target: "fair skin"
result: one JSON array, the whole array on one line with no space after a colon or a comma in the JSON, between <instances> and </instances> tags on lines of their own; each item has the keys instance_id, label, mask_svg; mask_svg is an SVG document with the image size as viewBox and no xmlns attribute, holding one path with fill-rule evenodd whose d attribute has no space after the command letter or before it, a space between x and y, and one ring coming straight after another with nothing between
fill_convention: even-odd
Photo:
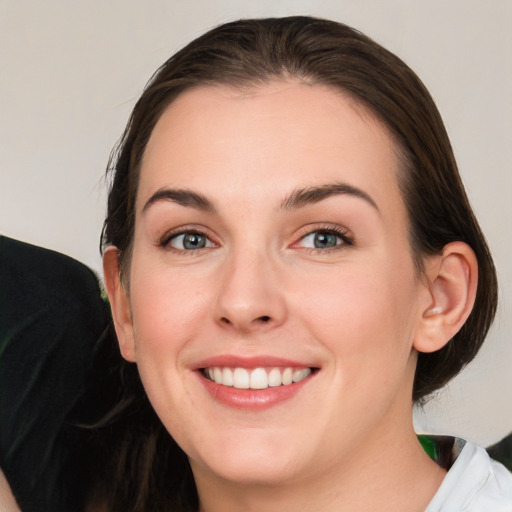
<instances>
[{"instance_id":1,"label":"fair skin","mask_svg":"<svg viewBox=\"0 0 512 512\"><path fill-rule=\"evenodd\" d=\"M450 244L441 255L427 259L423 276L417 276L409 245L407 215L396 181L399 165L393 143L384 126L347 97L326 87L280 81L242 92L223 87L201 87L182 94L167 108L154 129L144 155L137 197L133 252L125 283L120 282L116 249L111 247L104 256L105 277L123 357L137 364L150 401L167 429L189 456L203 512L273 510L362 511L424 511L445 473L423 453L412 428L412 388L417 352L439 350L461 326L471 309L476 288L476 264L472 251L463 243ZM239 390L226 380L211 381L207 369L213 374L258 370L266 375L305 370L294 384Z\"/></svg>"},{"instance_id":2,"label":"fair skin","mask_svg":"<svg viewBox=\"0 0 512 512\"><path fill-rule=\"evenodd\" d=\"M0 503L2 512L20 512L18 505L10 487L2 471L0 471Z\"/></svg>"}]
</instances>

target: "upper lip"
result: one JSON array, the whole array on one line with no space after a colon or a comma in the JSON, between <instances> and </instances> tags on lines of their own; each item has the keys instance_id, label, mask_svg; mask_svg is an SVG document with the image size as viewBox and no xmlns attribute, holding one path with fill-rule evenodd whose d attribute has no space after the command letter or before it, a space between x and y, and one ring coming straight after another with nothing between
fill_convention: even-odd
<instances>
[{"instance_id":1,"label":"upper lip","mask_svg":"<svg viewBox=\"0 0 512 512\"><path fill-rule=\"evenodd\" d=\"M265 367L281 367L304 368L313 368L318 367L308 362L302 362L295 360L266 355L246 357L225 354L227 355L219 355L207 358L196 363L192 369L195 370L212 367L219 367L244 368L249 369Z\"/></svg>"}]
</instances>

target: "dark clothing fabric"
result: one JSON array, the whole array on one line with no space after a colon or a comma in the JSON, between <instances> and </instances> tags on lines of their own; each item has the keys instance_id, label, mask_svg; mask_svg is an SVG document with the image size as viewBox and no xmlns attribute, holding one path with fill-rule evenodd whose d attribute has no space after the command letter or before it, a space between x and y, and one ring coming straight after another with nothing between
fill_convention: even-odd
<instances>
[{"instance_id":1,"label":"dark clothing fabric","mask_svg":"<svg viewBox=\"0 0 512 512\"><path fill-rule=\"evenodd\" d=\"M23 512L73 512L82 510L88 487L89 471L88 448L89 430L81 428L80 424L93 422L105 412L108 391L101 389L102 376L107 372L105 354L111 349L105 341L105 333L110 321L109 308L101 296L97 278L92 271L80 263L64 255L0 236L0 465Z\"/></svg>"}]
</instances>

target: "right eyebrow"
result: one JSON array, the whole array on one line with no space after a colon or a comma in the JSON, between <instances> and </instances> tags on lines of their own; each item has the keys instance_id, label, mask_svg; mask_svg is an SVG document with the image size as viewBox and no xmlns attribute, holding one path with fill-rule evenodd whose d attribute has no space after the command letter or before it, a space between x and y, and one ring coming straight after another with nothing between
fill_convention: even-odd
<instances>
[{"instance_id":1,"label":"right eyebrow","mask_svg":"<svg viewBox=\"0 0 512 512\"><path fill-rule=\"evenodd\" d=\"M163 187L155 192L146 202L141 212L144 213L153 205L161 201L170 201L185 207L190 207L207 212L214 212L215 210L212 202L204 195L185 189L175 189Z\"/></svg>"},{"instance_id":2,"label":"right eyebrow","mask_svg":"<svg viewBox=\"0 0 512 512\"><path fill-rule=\"evenodd\" d=\"M333 196L340 195L347 195L359 198L363 200L374 208L379 213L379 209L376 203L368 193L361 189L345 183L337 182L338 183L327 184L319 186L308 187L296 190L286 198L282 203L281 208L286 209L293 209L302 207L310 204L317 203Z\"/></svg>"}]
</instances>

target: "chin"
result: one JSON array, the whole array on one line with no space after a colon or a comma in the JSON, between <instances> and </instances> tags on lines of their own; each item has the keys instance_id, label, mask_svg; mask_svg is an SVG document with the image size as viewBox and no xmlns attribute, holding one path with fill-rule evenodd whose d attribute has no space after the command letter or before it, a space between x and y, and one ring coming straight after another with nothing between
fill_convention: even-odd
<instances>
[{"instance_id":1,"label":"chin","mask_svg":"<svg viewBox=\"0 0 512 512\"><path fill-rule=\"evenodd\" d=\"M242 485L271 485L282 484L295 478L301 473L301 468L307 467L305 452L301 446L301 452L297 454L297 449L301 444L293 441L277 440L273 442L252 439L250 440L241 438L238 442L218 443L219 449L213 449L198 455L197 463L191 456L192 470L196 465L207 469L221 479Z\"/></svg>"},{"instance_id":2,"label":"chin","mask_svg":"<svg viewBox=\"0 0 512 512\"><path fill-rule=\"evenodd\" d=\"M235 458L225 458L220 464L217 460L210 465L208 469L222 479L238 485L268 486L277 485L281 485L292 479L297 469L297 466L291 467L291 464L260 457L243 457L238 456Z\"/></svg>"}]
</instances>

